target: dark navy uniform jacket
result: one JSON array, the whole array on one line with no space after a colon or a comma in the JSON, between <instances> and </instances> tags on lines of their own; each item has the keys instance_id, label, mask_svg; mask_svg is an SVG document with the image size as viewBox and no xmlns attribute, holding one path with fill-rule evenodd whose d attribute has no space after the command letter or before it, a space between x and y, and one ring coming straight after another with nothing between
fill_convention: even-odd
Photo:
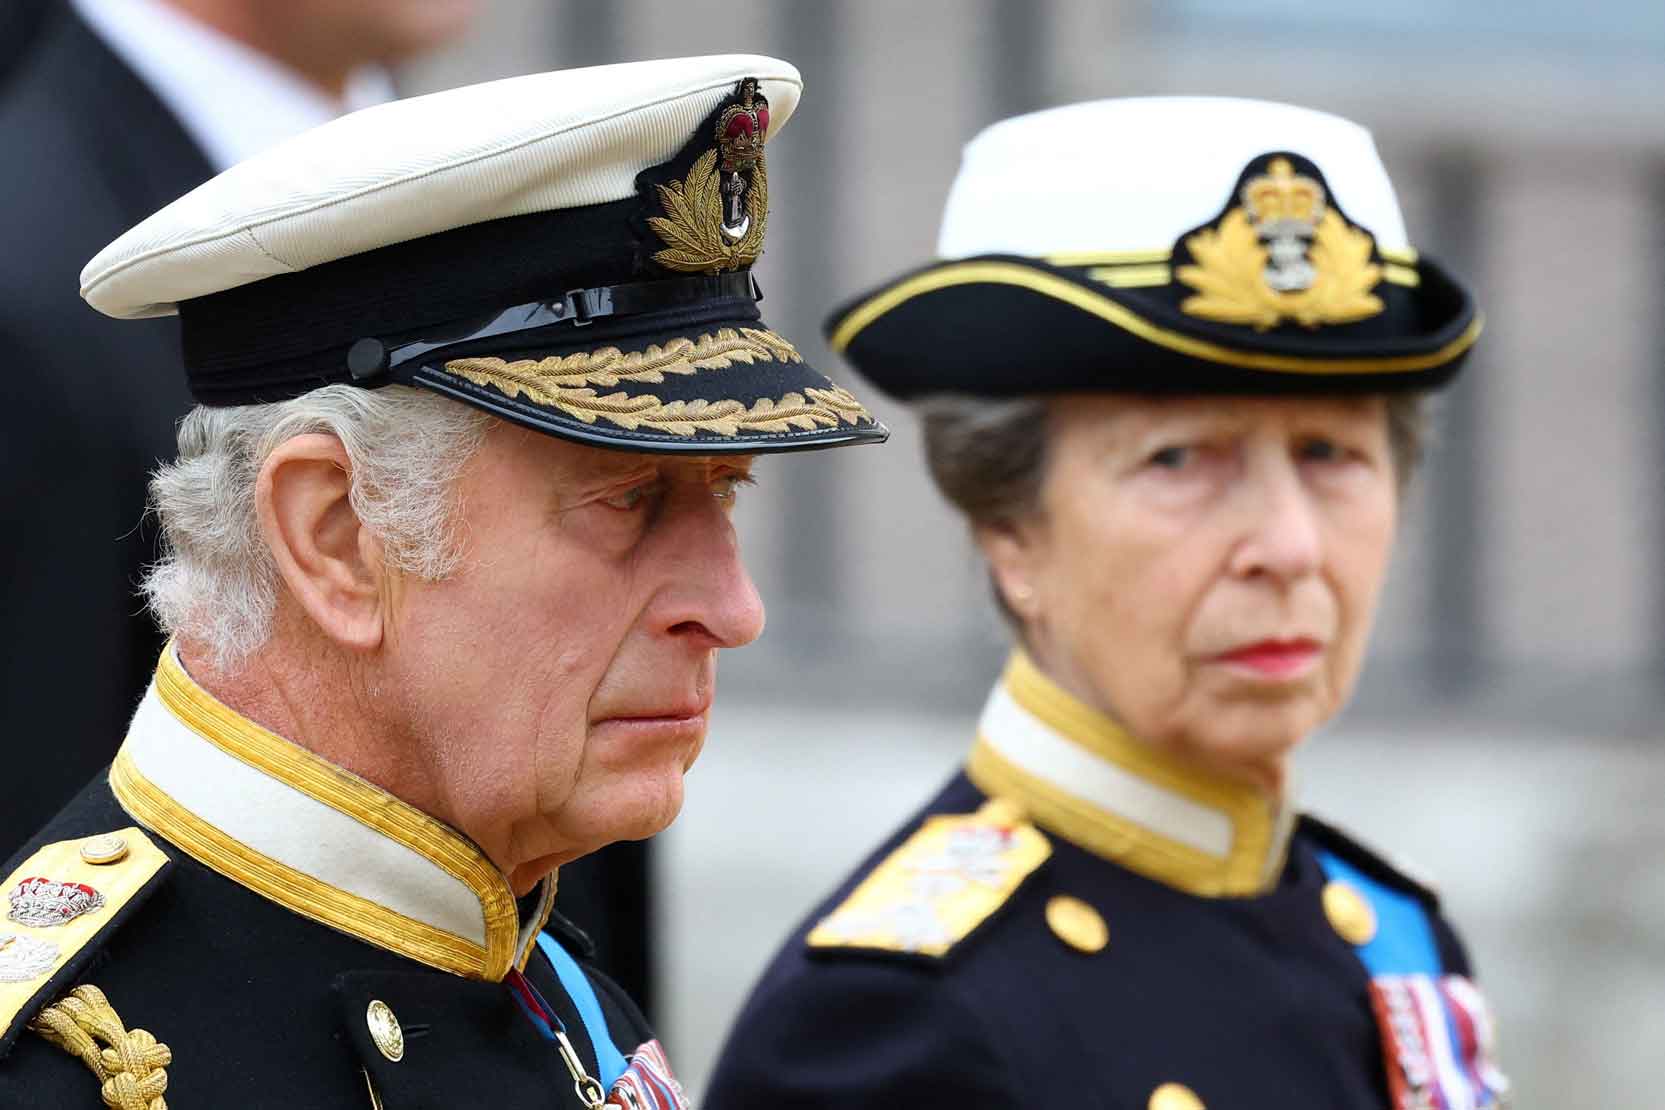
<instances>
[{"instance_id":1,"label":"dark navy uniform jacket","mask_svg":"<svg viewBox=\"0 0 1665 1110\"><path fill-rule=\"evenodd\" d=\"M1174 776L1143 753L1123 752L1102 726L1019 657L989 705L967 773L960 773L808 918L768 967L731 1032L705 1103L709 1110L875 1107L1288 1108L1410 1107L1436 1083L1468 1082L1470 1106L1499 1105L1504 1082L1490 1063L1488 1025L1462 946L1428 890L1329 826L1304 817L1284 826L1262 803L1259 824L1230 788ZM1430 987L1474 1036L1457 1043L1446 1072L1419 1070L1435 1045L1386 1035L1399 1001L1427 994ZM1364 957L1401 925L1408 906L1419 912L1434 967L1424 977L1385 975L1376 991ZM1082 796L1123 801L1118 815L1091 811ZM1214 833L1227 859L1211 869L1202 858ZM1055 742L1072 737L1086 746L1072 753Z\"/></svg>"},{"instance_id":2,"label":"dark navy uniform jacket","mask_svg":"<svg viewBox=\"0 0 1665 1110\"><path fill-rule=\"evenodd\" d=\"M241 718L194 685L169 654L164 660L115 762L8 864L0 929L0 1108L90 1110L105 1105L100 1088L114 1079L41 1033L47 1016L107 1001L128 1040L125 1050L96 1037L94 1058L142 1048L127 1077L178 1110L233 1107L316 1110L583 1107L558 1043L539 1026L563 1029L581 1071L608 1089L653 1036L633 1002L584 963L585 938L552 915L553 882L517 901L500 872L468 840L396 799Z\"/></svg>"}]
</instances>

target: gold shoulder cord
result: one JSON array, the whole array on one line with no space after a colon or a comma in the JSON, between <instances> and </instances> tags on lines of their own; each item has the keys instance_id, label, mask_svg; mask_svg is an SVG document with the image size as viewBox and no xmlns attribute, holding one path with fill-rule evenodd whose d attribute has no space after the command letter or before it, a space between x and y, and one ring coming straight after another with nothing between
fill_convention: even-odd
<instances>
[{"instance_id":1,"label":"gold shoulder cord","mask_svg":"<svg viewBox=\"0 0 1665 1110\"><path fill-rule=\"evenodd\" d=\"M85 1063L101 1081L103 1103L114 1110L168 1110L163 1095L167 1085L165 1067L172 1062L171 1050L143 1029L127 1030L103 993L94 986L84 984L56 1003L43 1009L28 1028Z\"/></svg>"}]
</instances>

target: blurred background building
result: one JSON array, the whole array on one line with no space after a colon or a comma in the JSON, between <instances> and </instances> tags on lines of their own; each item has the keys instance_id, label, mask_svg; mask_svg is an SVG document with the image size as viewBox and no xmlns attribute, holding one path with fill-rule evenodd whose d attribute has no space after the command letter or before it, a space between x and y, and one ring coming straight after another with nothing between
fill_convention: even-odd
<instances>
[{"instance_id":1,"label":"blurred background building","mask_svg":"<svg viewBox=\"0 0 1665 1110\"><path fill-rule=\"evenodd\" d=\"M817 333L826 308L932 253L938 215L963 142L989 121L1025 110L1101 96L1196 93L1269 97L1333 111L1371 126L1398 184L1414 241L1473 279L1489 317L1488 334L1462 385L1446 398L1435 453L1412 503L1369 669L1354 708L1303 756L1303 801L1435 874L1469 939L1502 1024L1504 1062L1526 1107L1642 1105L1658 1096L1653 1056L1665 1045L1665 766L1660 727L1665 660L1665 95L1665 8L1655 0L1397 0L560 0L495 0L468 39L399 73L401 91L417 92L541 69L694 53L762 50L794 60L808 82L802 107L771 154L771 237L760 271L770 322L839 376ZM1005 650L977 563L922 471L914 421L880 402L895 435L889 446L807 461L767 459L740 512L742 533L771 614L764 641L726 661L720 705L681 820L656 851L661 1034L697 1094L731 1016L771 950L803 911L954 768Z\"/></svg>"},{"instance_id":2,"label":"blurred background building","mask_svg":"<svg viewBox=\"0 0 1665 1110\"><path fill-rule=\"evenodd\" d=\"M1501 1021L1504 1059L1524 1107L1639 1105L1658 1097L1654 1058L1665 1045L1665 769L1660 720L1665 678L1665 63L1665 7L1652 0L1399 0L725 0L499 1L473 40L408 77L430 88L523 70L700 52L763 50L795 61L808 84L801 108L771 153L771 244L760 269L771 322L832 369L817 326L827 307L932 254L938 215L964 139L997 117L1099 96L1189 93L1270 97L1333 111L1370 125L1399 186L1413 240L1475 283L1490 321L1476 361L1444 406L1435 453L1413 498L1368 671L1353 709L1305 752L1303 801L1434 873L1468 938ZM773 947L811 903L952 770L1005 650L979 570L957 522L929 489L913 420L890 406L891 444L810 461L768 459L740 513L742 534L771 615L764 641L725 662L723 697L683 815L657 852L662 1032L684 1076L698 1091L728 1020Z\"/></svg>"}]
</instances>

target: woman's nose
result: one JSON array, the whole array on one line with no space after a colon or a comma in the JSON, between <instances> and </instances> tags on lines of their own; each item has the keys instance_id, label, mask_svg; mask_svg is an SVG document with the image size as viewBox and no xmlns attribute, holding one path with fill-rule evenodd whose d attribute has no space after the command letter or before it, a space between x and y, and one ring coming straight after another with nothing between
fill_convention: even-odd
<instances>
[{"instance_id":1,"label":"woman's nose","mask_svg":"<svg viewBox=\"0 0 1665 1110\"><path fill-rule=\"evenodd\" d=\"M1250 468L1245 478L1245 526L1243 536L1232 558L1232 572L1245 577L1264 576L1285 582L1294 581L1317 572L1322 560L1322 535L1317 504L1301 477L1297 462L1289 458L1276 461L1264 461Z\"/></svg>"}]
</instances>

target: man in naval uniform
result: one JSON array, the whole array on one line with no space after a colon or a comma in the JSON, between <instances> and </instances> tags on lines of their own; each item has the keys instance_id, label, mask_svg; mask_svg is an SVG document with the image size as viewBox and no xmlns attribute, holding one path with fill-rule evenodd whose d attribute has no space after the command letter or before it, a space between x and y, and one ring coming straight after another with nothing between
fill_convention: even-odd
<instances>
[{"instance_id":1,"label":"man in naval uniform","mask_svg":"<svg viewBox=\"0 0 1665 1110\"><path fill-rule=\"evenodd\" d=\"M1414 251L1369 132L1344 119L1287 105L1204 98L1148 98L1078 104L998 123L969 143L943 219L938 259L834 313L830 344L887 393L921 404L930 471L943 494L966 516L1015 639L1012 661L992 688L960 771L811 914L767 968L733 1030L705 1101L713 1110L884 1107L1346 1110L1497 1107L1508 1094L1492 1055L1490 1021L1463 947L1432 890L1334 827L1299 813L1291 753L1344 704L1357 678L1392 547L1401 493L1416 468L1423 396L1455 376L1481 330L1474 299L1435 261Z\"/></svg>"},{"instance_id":2,"label":"man in naval uniform","mask_svg":"<svg viewBox=\"0 0 1665 1110\"><path fill-rule=\"evenodd\" d=\"M7 864L0 935L0 1106L42 1108L375 1107L684 1107L664 1054L629 999L584 964L585 939L551 917L558 866L613 841L652 835L672 820L704 736L717 651L757 637L763 610L739 558L729 510L756 454L881 441L886 431L760 320L750 266L762 249L767 199L764 146L793 114L801 80L786 62L737 55L529 76L381 106L338 120L235 167L136 226L86 266L82 295L116 318L179 314L192 410L151 490L168 546L145 589L172 637L114 762ZM718 160L738 173L749 219L740 235L724 231ZM733 151L736 112L754 124Z\"/></svg>"}]
</instances>

